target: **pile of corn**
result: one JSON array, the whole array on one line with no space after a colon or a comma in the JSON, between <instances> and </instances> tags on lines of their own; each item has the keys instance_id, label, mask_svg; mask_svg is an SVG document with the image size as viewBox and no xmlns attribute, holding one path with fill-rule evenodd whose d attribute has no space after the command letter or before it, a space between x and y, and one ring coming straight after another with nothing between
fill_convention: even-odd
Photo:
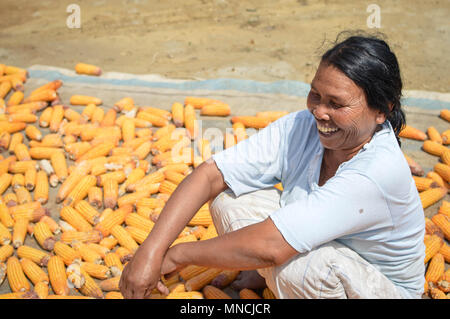
<instances>
[{"instance_id":1,"label":"pile of corn","mask_svg":"<svg viewBox=\"0 0 450 319\"><path fill-rule=\"evenodd\" d=\"M63 81L54 80L34 90L25 96L24 91L28 73L24 69L0 64L0 285L9 284L10 292L1 294L0 298L24 299L29 298L53 299L64 298L122 298L118 285L122 269L149 233L166 202L179 183L196 167L213 154L208 140L198 140L198 150L192 147L192 141L199 138L196 110L200 110L200 115L227 116L231 114L229 104L207 98L187 97L183 103L174 103L170 111L152 107L137 107L131 97L125 97L116 102L112 108L101 108L102 100L96 97L80 95L70 96L70 106L64 105L58 93ZM165 282L171 293L163 297L155 290L151 298L231 298L224 290L240 272L190 265ZM195 215L173 244L206 239L217 236L207 203ZM247 137L245 127L262 127L271 122L272 112L254 117L233 118L233 134L225 136L226 148ZM101 70L93 65L78 64L75 69L80 74L101 75ZM273 298L273 294L267 289L260 296L247 289L239 292L241 298ZM174 147L178 147L180 152L172 152Z\"/></svg>"},{"instance_id":2,"label":"pile of corn","mask_svg":"<svg viewBox=\"0 0 450 319\"><path fill-rule=\"evenodd\" d=\"M450 295L450 269L446 270L446 263L450 264L450 247L448 243L450 240L450 202L443 199L450 189L450 150L446 145L450 145L450 129L441 133L433 126L429 126L426 133L416 128L407 125L400 133L400 137L423 141L422 150L434 156L438 159L432 170L425 175L424 171L419 164L405 154L405 156L410 166L417 189L424 209L429 207L434 204L438 204L439 208L435 214L430 218L425 217L426 234L424 238L424 242L426 247L426 254L424 262L426 264L425 283L424 291L426 295L434 299L448 299ZM439 116L444 120L450 122L450 110L442 110Z\"/></svg>"}]
</instances>

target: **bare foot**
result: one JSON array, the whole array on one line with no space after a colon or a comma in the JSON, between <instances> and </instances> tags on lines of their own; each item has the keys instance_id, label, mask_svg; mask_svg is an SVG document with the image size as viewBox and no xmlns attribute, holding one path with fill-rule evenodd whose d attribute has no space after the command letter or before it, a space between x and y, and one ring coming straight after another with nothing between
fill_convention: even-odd
<instances>
[{"instance_id":1,"label":"bare foot","mask_svg":"<svg viewBox=\"0 0 450 319\"><path fill-rule=\"evenodd\" d=\"M234 289L237 290L241 290L245 288L252 289L258 289L267 287L265 280L256 270L253 270L249 271L241 271L236 280L232 282L230 286Z\"/></svg>"}]
</instances>

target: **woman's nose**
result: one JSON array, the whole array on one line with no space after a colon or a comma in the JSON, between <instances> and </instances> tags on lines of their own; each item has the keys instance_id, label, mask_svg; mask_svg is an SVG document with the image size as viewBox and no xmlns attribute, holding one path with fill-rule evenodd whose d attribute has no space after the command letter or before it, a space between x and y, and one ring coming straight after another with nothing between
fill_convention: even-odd
<instances>
[{"instance_id":1,"label":"woman's nose","mask_svg":"<svg viewBox=\"0 0 450 319\"><path fill-rule=\"evenodd\" d=\"M328 108L325 104L321 103L320 103L316 105L313 110L313 114L317 119L327 121L329 120Z\"/></svg>"}]
</instances>

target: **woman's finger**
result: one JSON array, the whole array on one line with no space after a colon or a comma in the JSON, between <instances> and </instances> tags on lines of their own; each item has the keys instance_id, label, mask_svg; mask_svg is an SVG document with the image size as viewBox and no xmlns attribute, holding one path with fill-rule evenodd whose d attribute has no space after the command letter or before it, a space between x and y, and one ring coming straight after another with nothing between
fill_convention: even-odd
<instances>
[{"instance_id":1,"label":"woman's finger","mask_svg":"<svg viewBox=\"0 0 450 319\"><path fill-rule=\"evenodd\" d=\"M169 293L169 289L161 282L163 281L158 281L156 287L160 293L164 295L168 295Z\"/></svg>"}]
</instances>

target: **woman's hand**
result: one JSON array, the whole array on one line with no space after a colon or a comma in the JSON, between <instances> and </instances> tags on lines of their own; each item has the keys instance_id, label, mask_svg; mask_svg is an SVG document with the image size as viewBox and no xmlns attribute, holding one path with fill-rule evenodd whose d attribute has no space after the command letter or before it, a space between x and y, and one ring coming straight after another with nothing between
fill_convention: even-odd
<instances>
[{"instance_id":1,"label":"woman's hand","mask_svg":"<svg viewBox=\"0 0 450 319\"><path fill-rule=\"evenodd\" d=\"M154 288L156 288L163 294L167 295L169 291L167 287L160 281L161 273L161 267L162 257L154 256L143 247L140 247L136 252L132 260L127 263L122 273L119 284L120 290L124 298L129 299L144 299L149 298Z\"/></svg>"}]
</instances>

